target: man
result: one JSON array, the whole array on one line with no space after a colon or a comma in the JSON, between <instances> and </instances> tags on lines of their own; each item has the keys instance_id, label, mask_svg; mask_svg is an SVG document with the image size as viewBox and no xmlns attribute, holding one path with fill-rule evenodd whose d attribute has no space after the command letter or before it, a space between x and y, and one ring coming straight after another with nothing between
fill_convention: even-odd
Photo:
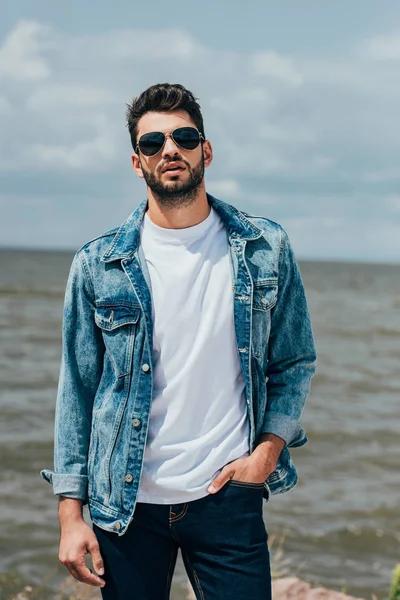
<instances>
[{"instance_id":1,"label":"man","mask_svg":"<svg viewBox=\"0 0 400 600\"><path fill-rule=\"evenodd\" d=\"M178 547L198 600L242 599L267 600L271 598L270 562L262 508L271 495L290 490L298 480L288 449L308 441L299 421L316 365L316 353L302 281L286 232L280 225L264 217L254 217L206 193L203 171L213 162L212 145L206 138L200 108L193 94L180 85L158 84L145 91L128 106L127 119L134 152L132 158L134 172L147 183L147 197L121 226L85 244L74 256L65 294L62 363L56 404L54 470L40 471L59 496L60 544L58 557L76 579L101 588L103 598L115 600L156 600L168 598ZM83 521L82 506L88 504L93 528ZM97 576L86 567L85 554L90 552Z\"/></svg>"}]
</instances>

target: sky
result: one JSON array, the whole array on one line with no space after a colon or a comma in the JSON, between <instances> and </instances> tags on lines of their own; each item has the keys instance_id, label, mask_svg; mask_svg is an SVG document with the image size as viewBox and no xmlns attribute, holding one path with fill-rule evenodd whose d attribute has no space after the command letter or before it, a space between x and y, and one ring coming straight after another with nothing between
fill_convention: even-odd
<instances>
[{"instance_id":1,"label":"sky","mask_svg":"<svg viewBox=\"0 0 400 600\"><path fill-rule=\"evenodd\" d=\"M2 0L0 12L0 246L75 250L92 238L122 223L146 196L145 184L131 170L131 147L125 120L126 103L156 82L182 83L200 100L206 135L214 147L214 161L206 172L206 191L240 209L275 220L287 230L298 259L400 263L400 2L383 0L289 1L250 0L154 1L145 3L120 0L109 3L92 0L57 3L43 0L10 2Z\"/></svg>"}]
</instances>

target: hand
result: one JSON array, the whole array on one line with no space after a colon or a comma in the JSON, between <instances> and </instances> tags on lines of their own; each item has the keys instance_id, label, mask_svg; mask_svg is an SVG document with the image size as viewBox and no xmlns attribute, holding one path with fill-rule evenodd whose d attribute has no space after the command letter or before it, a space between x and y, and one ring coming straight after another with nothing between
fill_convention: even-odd
<instances>
[{"instance_id":1,"label":"hand","mask_svg":"<svg viewBox=\"0 0 400 600\"><path fill-rule=\"evenodd\" d=\"M265 462L259 461L254 453L249 456L244 458L240 458L227 464L213 481L207 491L210 493L215 493L221 489L231 478L239 481L257 483L263 483L274 468L269 466L266 469Z\"/></svg>"},{"instance_id":2,"label":"hand","mask_svg":"<svg viewBox=\"0 0 400 600\"><path fill-rule=\"evenodd\" d=\"M260 436L258 444L251 454L247 457L235 460L225 466L211 484L207 491L210 493L216 493L228 481L233 478L240 481L256 483L263 483L271 473L275 470L280 453L285 445L285 441L278 436L271 433L265 433Z\"/></svg>"},{"instance_id":3,"label":"hand","mask_svg":"<svg viewBox=\"0 0 400 600\"><path fill-rule=\"evenodd\" d=\"M68 570L75 579L89 585L100 587L105 587L105 580L94 574L87 566L85 560L85 554L90 553L95 570L100 575L104 575L104 567L103 560L101 556L98 541L96 535L89 525L83 519L76 520L61 527L61 533L58 558L62 564L66 566Z\"/></svg>"}]
</instances>

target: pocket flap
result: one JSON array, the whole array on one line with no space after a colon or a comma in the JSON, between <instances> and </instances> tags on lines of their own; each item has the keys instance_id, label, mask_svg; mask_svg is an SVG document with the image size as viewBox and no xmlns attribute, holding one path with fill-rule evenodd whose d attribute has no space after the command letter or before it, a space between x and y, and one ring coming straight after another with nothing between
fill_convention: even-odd
<instances>
[{"instance_id":1,"label":"pocket flap","mask_svg":"<svg viewBox=\"0 0 400 600\"><path fill-rule=\"evenodd\" d=\"M136 307L120 305L110 306L97 306L95 312L95 323L102 329L110 331L127 324L134 324L138 321L140 314L140 308Z\"/></svg>"},{"instance_id":2,"label":"pocket flap","mask_svg":"<svg viewBox=\"0 0 400 600\"><path fill-rule=\"evenodd\" d=\"M253 307L257 309L264 310L268 310L272 308L277 302L278 287L278 280L274 278L270 278L254 282L253 295Z\"/></svg>"}]
</instances>

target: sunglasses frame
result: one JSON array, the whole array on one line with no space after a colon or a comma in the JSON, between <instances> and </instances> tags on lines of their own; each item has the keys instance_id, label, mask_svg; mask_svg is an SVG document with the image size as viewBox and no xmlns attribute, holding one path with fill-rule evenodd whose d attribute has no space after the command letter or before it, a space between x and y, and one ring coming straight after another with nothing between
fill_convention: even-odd
<instances>
[{"instance_id":1,"label":"sunglasses frame","mask_svg":"<svg viewBox=\"0 0 400 600\"><path fill-rule=\"evenodd\" d=\"M149 133L160 133L164 135L164 141L162 145L158 151L153 154L149 155L143 153L140 149L140 140L143 136L148 134L143 134L139 139L136 146L135 152L138 154L139 149L143 156L150 157L156 156L160 152L161 152L165 145L167 138L169 137L172 139L176 146L186 151L192 151L197 149L199 145L206 139L197 128L193 127L188 127L184 126L186 127L181 127L175 128L172 132L166 133L158 131L146 132ZM191 149L187 149L182 146L174 139L173 135L175 131L188 128L195 130L199 135L199 142L195 148Z\"/></svg>"}]
</instances>

